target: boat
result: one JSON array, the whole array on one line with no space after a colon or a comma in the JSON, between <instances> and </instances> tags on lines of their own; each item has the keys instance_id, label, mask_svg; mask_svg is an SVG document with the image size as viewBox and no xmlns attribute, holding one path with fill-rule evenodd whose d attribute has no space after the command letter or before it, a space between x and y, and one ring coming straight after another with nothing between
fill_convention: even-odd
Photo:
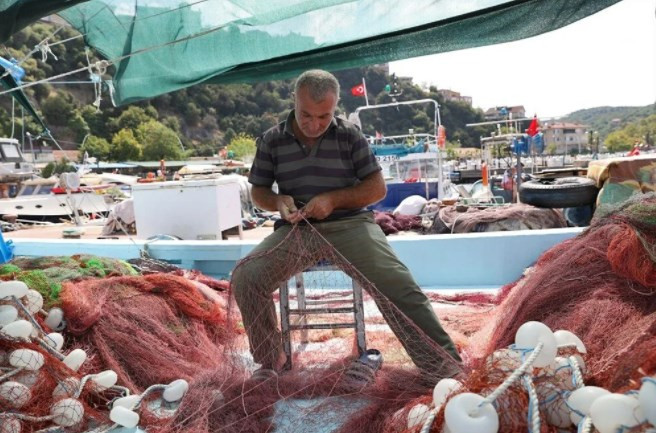
<instances>
[{"instance_id":1,"label":"boat","mask_svg":"<svg viewBox=\"0 0 656 433\"><path fill-rule=\"evenodd\" d=\"M56 177L36 178L23 181L15 197L0 199L0 215L15 215L18 219L31 220L57 220L77 214L88 214L103 215L109 212L114 202L106 199L104 194L106 187L110 189L111 185L99 185L92 187L80 186L68 191L60 186L60 180Z\"/></svg>"},{"instance_id":2,"label":"boat","mask_svg":"<svg viewBox=\"0 0 656 433\"><path fill-rule=\"evenodd\" d=\"M400 101L395 100L391 103L361 106L357 108L348 119L361 127L362 123L359 115L365 111L404 105L422 105L431 104L434 108L433 122L434 130L429 133L416 133L411 129L407 134L395 135L388 137L365 135L368 139L371 148L382 168L387 187L387 195L382 201L369 206L369 210L388 211L395 209L405 198L415 195L421 196L428 200L454 196L449 177L444 175L444 156L445 130L441 123L438 101L432 99L422 99L418 100Z\"/></svg>"}]
</instances>

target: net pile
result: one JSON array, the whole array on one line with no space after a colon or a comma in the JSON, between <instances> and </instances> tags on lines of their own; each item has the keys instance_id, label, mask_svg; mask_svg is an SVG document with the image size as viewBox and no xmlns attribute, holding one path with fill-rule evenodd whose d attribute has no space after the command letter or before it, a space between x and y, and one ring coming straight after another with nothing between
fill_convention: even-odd
<instances>
[{"instance_id":1,"label":"net pile","mask_svg":"<svg viewBox=\"0 0 656 433\"><path fill-rule=\"evenodd\" d=\"M443 207L435 216L429 232L437 234L503 231L555 228L567 227L567 224L560 210L544 208L539 208L522 204L515 204L506 206L496 206L480 208L473 206L465 206L455 205Z\"/></svg>"},{"instance_id":2,"label":"net pile","mask_svg":"<svg viewBox=\"0 0 656 433\"><path fill-rule=\"evenodd\" d=\"M69 257L65 256L27 257L16 257L11 263L0 265L0 280L17 280L25 282L30 288L38 291L44 298L46 308L58 304L62 282L80 278L103 278L108 276L125 275L138 275L133 267L126 262L121 260L90 255L75 255Z\"/></svg>"},{"instance_id":3,"label":"net pile","mask_svg":"<svg viewBox=\"0 0 656 433\"><path fill-rule=\"evenodd\" d=\"M243 277L246 284L276 287L289 280L291 309L299 306L298 273L318 264L333 266L303 274L306 300L338 302L351 294L353 281L363 287L367 348L382 352L382 365L358 355L354 330L343 328L291 332L293 370L252 381L253 365L245 333L253 331L252 324L243 322L223 283L202 284L203 275L153 274L67 281L59 297L67 320L65 354L83 348L90 356L74 370L35 340L0 339L2 373L6 375L8 358L17 349L30 349L42 355L48 368L38 373L39 382L22 371L15 374L16 381L31 384L32 397L20 408L0 409L0 423L18 412L46 416L58 400L52 397L53 389L72 378L82 382L86 375L112 369L118 384L103 390L83 387L82 393L66 397L69 410L83 408L84 416L63 431L84 431L109 424L108 412L126 392L146 394L138 411L139 425L157 433L262 432L442 432L447 422L451 432L484 431L477 428L453 429L454 407L475 401L481 417L496 420L500 432L532 431L536 432L577 431L575 418L568 405L572 395L586 385L600 386L614 393L637 392L646 377L656 375L656 194L650 194L612 209L601 209L588 231L547 251L521 280L504 288L495 299L482 294L430 297L441 321L461 351L467 368L453 380L441 381L459 368L444 350L413 324L310 226L298 225L276 249L246 259L233 271L237 274L247 261L269 256L271 265L264 272ZM568 330L578 335L587 349L554 338L558 345L527 345L521 337L524 326L542 329L532 321L544 322L552 330ZM308 316L309 324L354 321L352 312ZM278 305L254 296L249 302L262 314L280 315ZM162 391L178 388L180 378L187 393L169 402ZM22 421L24 433L47 427L49 422ZM634 420L633 431L645 432L649 426L643 418ZM48 318L37 312L35 318L48 331ZM278 346L259 348L275 359ZM5 385L11 378L0 378L0 400ZM548 362L541 358L543 352L552 354ZM10 392L25 392L14 385Z\"/></svg>"},{"instance_id":4,"label":"net pile","mask_svg":"<svg viewBox=\"0 0 656 433\"><path fill-rule=\"evenodd\" d=\"M599 386L615 388L627 383L639 366L648 374L656 371L656 194L648 194L628 201L619 206L600 208L589 229L580 236L557 245L542 255L533 269L527 276L500 294L502 301L497 314L497 326L492 335L490 350L509 345L519 325L530 320L538 320L555 329L567 329L578 335L589 349L588 374Z\"/></svg>"},{"instance_id":5,"label":"net pile","mask_svg":"<svg viewBox=\"0 0 656 433\"><path fill-rule=\"evenodd\" d=\"M423 231L422 219L420 216L410 215L393 214L392 212L375 212L375 221L381 228L386 235L393 234L403 231L415 230L419 231Z\"/></svg>"}]
</instances>

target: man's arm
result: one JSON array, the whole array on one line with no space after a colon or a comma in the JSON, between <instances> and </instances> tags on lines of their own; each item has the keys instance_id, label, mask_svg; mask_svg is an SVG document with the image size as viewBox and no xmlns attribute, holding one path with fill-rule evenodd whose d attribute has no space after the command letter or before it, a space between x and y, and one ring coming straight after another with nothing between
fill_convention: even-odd
<instances>
[{"instance_id":1,"label":"man's arm","mask_svg":"<svg viewBox=\"0 0 656 433\"><path fill-rule=\"evenodd\" d=\"M361 182L353 186L335 190L315 196L303 209L303 213L306 217L320 220L325 218L331 214L335 209L351 209L362 208L383 199L386 194L386 185L380 170L366 176ZM292 216L291 222L296 222Z\"/></svg>"}]
</instances>

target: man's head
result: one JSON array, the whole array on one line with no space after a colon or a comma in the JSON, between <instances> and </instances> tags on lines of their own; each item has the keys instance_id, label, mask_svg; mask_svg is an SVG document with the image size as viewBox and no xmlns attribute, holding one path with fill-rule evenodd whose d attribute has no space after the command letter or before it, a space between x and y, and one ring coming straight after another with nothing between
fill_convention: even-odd
<instances>
[{"instance_id":1,"label":"man's head","mask_svg":"<svg viewBox=\"0 0 656 433\"><path fill-rule=\"evenodd\" d=\"M300 75L296 81L295 86L295 117L297 125L303 135L308 138L318 138L327 130L332 120L335 110L337 104L340 87L336 78L328 72L321 70L309 70Z\"/></svg>"}]
</instances>

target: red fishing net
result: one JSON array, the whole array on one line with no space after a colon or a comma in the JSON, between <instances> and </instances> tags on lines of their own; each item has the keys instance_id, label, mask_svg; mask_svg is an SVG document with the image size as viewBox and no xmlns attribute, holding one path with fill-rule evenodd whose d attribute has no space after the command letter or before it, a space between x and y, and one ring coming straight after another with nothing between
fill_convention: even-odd
<instances>
[{"instance_id":1,"label":"red fishing net","mask_svg":"<svg viewBox=\"0 0 656 433\"><path fill-rule=\"evenodd\" d=\"M617 393L639 389L642 377L656 374L656 194L642 196L611 210L600 209L591 227L582 234L547 251L520 281L504 287L494 300L485 294L448 296L429 294L433 307L463 355L466 366L458 388L449 389L436 407L432 388L439 379L459 368L443 349L417 327L324 240L312 227L296 226L279 247L286 253L267 251L247 259L233 271L238 274L252 260L271 258L264 270L241 276L240 281L255 287L275 287L290 280L290 308L299 308L296 273L319 264L331 263L332 268L304 274L305 301L327 301L330 308L344 308L343 298L352 296L352 280L364 289L363 307L367 348L382 351L382 368L376 357L358 357L356 332L348 327L291 332L293 370L250 379L255 369L246 333L272 332L244 322L222 286L196 274L193 281L179 275L161 274L64 282L60 297L68 325L63 353L69 354L76 348L84 348L90 357L75 371L37 341L0 337L0 431L12 432L18 421L26 433L53 426L52 409L58 403L62 431L107 431L113 400L126 394L119 385L103 389L74 383L108 368L117 372L118 384L148 395L134 411L140 415L139 425L153 432L389 432L442 432L449 415L447 405L470 392L494 400L500 432L529 431L575 431L566 402L568 394L583 384L600 386ZM583 356L571 348L559 348L557 360L542 368L529 368L512 383L506 381L532 352L509 349L521 324L540 320L553 330L566 329L581 337L588 350ZM13 371L9 358L19 349L30 349L43 356L43 367L37 371ZM246 306L277 321L280 298L276 295L273 302L254 291ZM307 324L354 322L351 310L325 311L308 317ZM190 386L183 399L164 398L165 387L146 393L152 384L166 384L185 378ZM257 336L263 345L254 349L260 358L275 360L281 347ZM43 313L34 313L37 322L49 333ZM19 352L25 363L33 363L34 353ZM634 431L645 431L645 424Z\"/></svg>"}]
</instances>

